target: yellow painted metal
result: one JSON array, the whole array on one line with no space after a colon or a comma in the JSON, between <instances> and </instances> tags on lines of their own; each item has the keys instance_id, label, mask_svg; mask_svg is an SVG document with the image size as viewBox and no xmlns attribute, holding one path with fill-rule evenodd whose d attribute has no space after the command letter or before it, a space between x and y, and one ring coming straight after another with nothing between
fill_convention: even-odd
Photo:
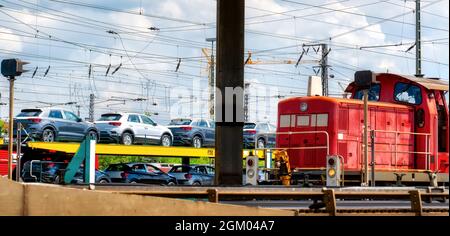
<instances>
[{"instance_id":1,"label":"yellow painted metal","mask_svg":"<svg viewBox=\"0 0 450 236\"><path fill-rule=\"evenodd\" d=\"M143 156L166 157L206 157L215 158L215 148L203 148L181 147L168 147L156 146L134 145L130 146L114 144L96 144L96 154L101 155L131 156ZM68 153L76 153L80 144L78 143L66 143L56 142L52 143L40 142L29 142L28 147L35 149L49 150ZM264 158L264 150L244 150L243 155L244 159L251 151L261 158Z\"/></svg>"}]
</instances>

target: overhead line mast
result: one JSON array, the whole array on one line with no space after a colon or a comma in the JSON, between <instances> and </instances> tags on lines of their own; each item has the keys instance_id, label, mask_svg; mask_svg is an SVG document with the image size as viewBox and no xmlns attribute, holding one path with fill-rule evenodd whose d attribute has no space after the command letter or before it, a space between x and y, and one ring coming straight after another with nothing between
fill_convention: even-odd
<instances>
[{"instance_id":1,"label":"overhead line mast","mask_svg":"<svg viewBox=\"0 0 450 236\"><path fill-rule=\"evenodd\" d=\"M421 77L425 76L422 74L422 57L421 38L421 5L420 0L415 0L416 2L416 50L416 75L417 77Z\"/></svg>"}]
</instances>

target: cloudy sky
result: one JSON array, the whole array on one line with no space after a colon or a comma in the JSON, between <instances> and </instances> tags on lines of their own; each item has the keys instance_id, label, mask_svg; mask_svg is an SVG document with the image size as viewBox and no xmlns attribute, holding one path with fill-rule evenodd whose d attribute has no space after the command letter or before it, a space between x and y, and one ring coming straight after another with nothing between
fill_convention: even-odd
<instances>
[{"instance_id":1,"label":"cloudy sky","mask_svg":"<svg viewBox=\"0 0 450 236\"><path fill-rule=\"evenodd\" d=\"M159 122L166 123L171 118L182 116L207 117L207 103L208 59L201 51L204 47L210 55L211 43L205 39L215 37L216 0L77 0L0 0L0 59L11 58L20 58L31 63L27 67L30 71L19 78L16 84L16 112L24 108L62 106L80 112L82 117L88 117L89 94L95 94L95 117L103 113L119 111L158 113L152 116ZM285 62L298 60L302 51L308 49L304 44L327 43L331 49L329 56L330 72L330 95L341 96L342 90L352 79L355 71L368 69L381 72L390 72L411 75L415 73L415 50L406 51L414 44L415 32L415 1L406 0L246 0L246 58L251 51L252 60L261 63L245 66L245 81L251 83L249 97L250 119L276 121L276 105L279 98L305 95L308 77L318 72L316 68L320 53L316 53L317 48L310 48L299 67ZM448 82L449 1L439 0L422 0L423 73L429 77L439 77ZM1 103L8 103L8 82L3 78L0 82ZM7 117L7 106L1 105L0 117ZM389 47L373 47L385 45L393 45Z\"/></svg>"}]
</instances>

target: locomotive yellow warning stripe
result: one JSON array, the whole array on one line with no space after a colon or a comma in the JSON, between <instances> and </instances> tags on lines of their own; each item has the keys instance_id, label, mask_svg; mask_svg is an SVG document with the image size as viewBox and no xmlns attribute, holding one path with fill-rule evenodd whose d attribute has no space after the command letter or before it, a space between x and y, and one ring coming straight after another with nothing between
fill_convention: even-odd
<instances>
[{"instance_id":1,"label":"locomotive yellow warning stripe","mask_svg":"<svg viewBox=\"0 0 450 236\"><path fill-rule=\"evenodd\" d=\"M134 145L130 146L113 144L96 144L96 154L101 155L133 156L143 156L166 157L206 157L215 158L215 148L203 148L181 147L168 147L156 146ZM40 142L28 142L28 148L45 150L75 154L79 147L80 143L62 143L56 142L52 143ZM264 158L264 151L260 150L256 151L251 151L257 154L259 158ZM243 157L248 156L251 150L243 150Z\"/></svg>"}]
</instances>

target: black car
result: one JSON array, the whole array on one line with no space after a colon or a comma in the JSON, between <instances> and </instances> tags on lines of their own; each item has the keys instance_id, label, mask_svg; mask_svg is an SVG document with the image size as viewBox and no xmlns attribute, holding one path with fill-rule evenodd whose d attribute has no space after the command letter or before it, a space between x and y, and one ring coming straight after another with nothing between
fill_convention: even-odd
<instances>
[{"instance_id":1,"label":"black car","mask_svg":"<svg viewBox=\"0 0 450 236\"><path fill-rule=\"evenodd\" d=\"M22 171L21 177L24 182L31 182L54 183L58 184L62 183L62 175L68 164L67 163L57 162L35 161L29 161L24 164ZM95 174L95 183L108 183L112 182L109 176L105 173L96 169ZM84 183L84 168L80 166L80 169L76 173L71 183L74 184L80 184Z\"/></svg>"},{"instance_id":2,"label":"black car","mask_svg":"<svg viewBox=\"0 0 450 236\"><path fill-rule=\"evenodd\" d=\"M248 122L244 124L243 130L243 134L244 148L255 148L255 143L257 148L268 148L275 147L276 139L276 127L268 122L262 123L254 123Z\"/></svg>"},{"instance_id":3,"label":"black car","mask_svg":"<svg viewBox=\"0 0 450 236\"><path fill-rule=\"evenodd\" d=\"M176 178L164 172L158 168L148 163L129 163L125 164L114 164L109 166L105 171L105 173L109 174L114 182L131 183L133 184L138 183L146 184L167 185L176 185L177 183ZM120 175L120 178L117 176Z\"/></svg>"},{"instance_id":4,"label":"black car","mask_svg":"<svg viewBox=\"0 0 450 236\"><path fill-rule=\"evenodd\" d=\"M213 147L215 144L215 125L214 121L206 119L173 119L167 127L170 129L174 137L173 145L184 146L192 146L197 148L206 147Z\"/></svg>"},{"instance_id":5,"label":"black car","mask_svg":"<svg viewBox=\"0 0 450 236\"><path fill-rule=\"evenodd\" d=\"M21 171L21 177L24 182L42 182L44 178L45 178L47 183L49 177L49 173L56 172L55 170L58 170L62 168L64 169L67 165L66 163L58 163L35 160L33 161L28 161L24 163L22 168Z\"/></svg>"}]
</instances>

